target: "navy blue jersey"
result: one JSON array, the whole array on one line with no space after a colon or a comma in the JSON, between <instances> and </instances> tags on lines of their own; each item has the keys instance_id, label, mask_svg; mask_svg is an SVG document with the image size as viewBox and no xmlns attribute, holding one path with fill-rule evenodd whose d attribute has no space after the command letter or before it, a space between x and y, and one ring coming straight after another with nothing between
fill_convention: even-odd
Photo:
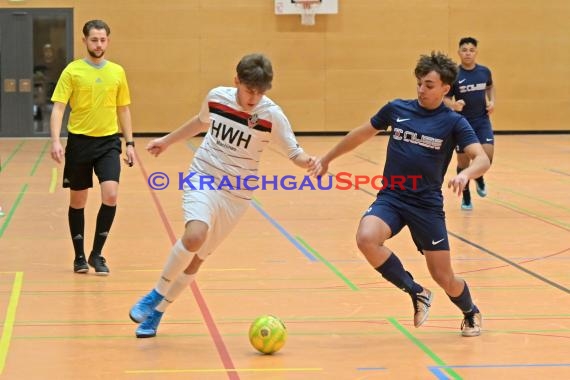
<instances>
[{"instance_id":1,"label":"navy blue jersey","mask_svg":"<svg viewBox=\"0 0 570 380\"><path fill-rule=\"evenodd\" d=\"M465 105L460 113L466 117L469 121L483 117L488 118L486 107L486 89L493 84L491 71L486 67L478 64L471 70L467 70L459 66L459 74L448 95L454 97L456 101L462 99L465 101Z\"/></svg>"},{"instance_id":2,"label":"navy blue jersey","mask_svg":"<svg viewBox=\"0 0 570 380\"><path fill-rule=\"evenodd\" d=\"M405 100L397 99L390 102L380 109L371 119L372 126L379 130L387 130L390 125L392 129L387 148L387 155L383 175L385 180L384 187L378 194L397 197L417 206L429 208L443 208L443 199L441 189L446 171L456 145L462 148L468 145L479 142L473 130L465 118L447 107L442 103L436 110L428 110L420 106L417 100ZM405 178L403 186L397 185Z\"/></svg>"}]
</instances>

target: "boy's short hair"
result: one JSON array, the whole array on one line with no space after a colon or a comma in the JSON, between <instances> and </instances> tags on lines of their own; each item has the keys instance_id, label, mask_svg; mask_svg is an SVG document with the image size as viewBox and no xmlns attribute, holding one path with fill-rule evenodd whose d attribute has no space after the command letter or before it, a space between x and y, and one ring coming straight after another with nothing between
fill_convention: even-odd
<instances>
[{"instance_id":1,"label":"boy's short hair","mask_svg":"<svg viewBox=\"0 0 570 380\"><path fill-rule=\"evenodd\" d=\"M419 79L424 77L432 71L439 73L441 79L444 84L452 85L458 77L458 65L453 60L443 53L439 52L431 52L431 55L421 55L415 69L415 76Z\"/></svg>"},{"instance_id":2,"label":"boy's short hair","mask_svg":"<svg viewBox=\"0 0 570 380\"><path fill-rule=\"evenodd\" d=\"M472 37L464 37L460 39L459 44L458 46L460 47L465 44L473 44L476 48L478 43L477 39L476 39Z\"/></svg>"},{"instance_id":3,"label":"boy's short hair","mask_svg":"<svg viewBox=\"0 0 570 380\"><path fill-rule=\"evenodd\" d=\"M267 57L262 54L256 53L250 54L243 57L237 65L236 70L239 81L248 87L254 89L264 92L270 89L272 85L273 73L271 61Z\"/></svg>"}]
</instances>

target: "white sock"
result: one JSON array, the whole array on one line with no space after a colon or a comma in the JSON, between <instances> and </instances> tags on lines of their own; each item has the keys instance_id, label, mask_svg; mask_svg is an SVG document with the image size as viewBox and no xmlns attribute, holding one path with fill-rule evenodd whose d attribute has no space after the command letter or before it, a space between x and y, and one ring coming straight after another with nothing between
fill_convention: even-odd
<instances>
[{"instance_id":1,"label":"white sock","mask_svg":"<svg viewBox=\"0 0 570 380\"><path fill-rule=\"evenodd\" d=\"M170 254L164 267L160 278L155 288L158 293L165 296L176 277L188 267L195 253L187 251L179 238L173 246L172 246Z\"/></svg>"},{"instance_id":2,"label":"white sock","mask_svg":"<svg viewBox=\"0 0 570 380\"><path fill-rule=\"evenodd\" d=\"M168 291L163 299L156 308L157 311L164 312L168 306L174 302L190 284L195 280L196 274L187 274L183 272L179 275L171 285Z\"/></svg>"}]
</instances>

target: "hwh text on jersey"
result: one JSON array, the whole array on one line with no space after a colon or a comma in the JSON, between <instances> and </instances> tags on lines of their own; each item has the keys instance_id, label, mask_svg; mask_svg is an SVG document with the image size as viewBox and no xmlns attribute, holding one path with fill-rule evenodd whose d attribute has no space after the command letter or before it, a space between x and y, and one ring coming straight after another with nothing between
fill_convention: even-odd
<instances>
[{"instance_id":1,"label":"hwh text on jersey","mask_svg":"<svg viewBox=\"0 0 570 380\"><path fill-rule=\"evenodd\" d=\"M215 137L238 147L240 147L241 143L245 143L244 149L247 149L250 141L251 141L252 135L241 130L236 129L221 122L218 122L216 126L216 120L212 120L211 128L211 132Z\"/></svg>"}]
</instances>

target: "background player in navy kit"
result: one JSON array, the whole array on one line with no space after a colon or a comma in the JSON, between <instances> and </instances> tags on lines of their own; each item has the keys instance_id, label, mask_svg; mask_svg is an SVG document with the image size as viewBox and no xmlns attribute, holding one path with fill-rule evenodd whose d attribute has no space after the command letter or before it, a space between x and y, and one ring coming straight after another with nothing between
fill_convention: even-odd
<instances>
[{"instance_id":1,"label":"background player in navy kit","mask_svg":"<svg viewBox=\"0 0 570 380\"><path fill-rule=\"evenodd\" d=\"M494 139L492 127L489 116L494 110L495 100L495 88L493 84L491 71L486 67L476 63L478 41L471 37L460 38L458 54L461 60L458 77L444 101L449 107L465 116L473 128L489 159L492 163L494 151ZM461 148L457 146L457 173L463 170L470 165L470 159ZM469 211L473 208L468 182L463 192L461 208ZM475 179L477 193L482 197L488 195L483 175Z\"/></svg>"},{"instance_id":2,"label":"background player in navy kit","mask_svg":"<svg viewBox=\"0 0 570 380\"><path fill-rule=\"evenodd\" d=\"M203 102L200 112L176 130L165 136L151 141L146 149L157 157L172 144L203 132L208 131L191 163L190 172L194 173L192 187L185 183L183 205L185 217L185 230L182 237L174 244L156 286L130 309L130 318L139 325L136 331L137 338L146 338L155 336L164 311L193 281L203 261L228 235L250 206L253 183L248 190L238 185L234 180L257 174L262 151L272 140L296 166L315 169L316 160L305 153L297 143L289 122L280 107L264 95L271 87L273 76L272 65L268 58L260 54L251 54L243 57L236 67L235 87L218 87L211 90ZM232 179L232 186L225 186L220 190L209 190L200 185L200 175L216 179L215 189L221 184L223 179Z\"/></svg>"},{"instance_id":3,"label":"background player in navy kit","mask_svg":"<svg viewBox=\"0 0 570 380\"><path fill-rule=\"evenodd\" d=\"M431 276L445 291L453 303L459 307L464 314L461 330L463 336L476 336L480 334L481 316L478 308L473 304L467 283L455 275L451 266L449 245L443 208L442 183L455 146L459 145L472 161L471 165L449 181L448 185L459 195L470 178L481 176L490 166L489 161L471 128L465 118L446 107L442 101L456 78L458 70L457 65L443 53L431 53L420 57L415 70L417 81L417 100L393 100L383 107L367 122L351 131L334 147L320 159L321 168L311 172L315 175L325 174L331 161L341 155L347 153L388 127L392 125L392 133L389 139L383 177L388 178L397 175L409 178L403 189L387 187L379 191L377 198L363 215L357 233L357 245L368 261L384 278L410 295L414 306L414 324L417 328L427 319L433 295L431 291L415 282L411 274L405 270L398 257L384 245L385 241L398 233L407 224L417 249L424 254ZM411 182L419 176L417 187Z\"/></svg>"}]
</instances>

